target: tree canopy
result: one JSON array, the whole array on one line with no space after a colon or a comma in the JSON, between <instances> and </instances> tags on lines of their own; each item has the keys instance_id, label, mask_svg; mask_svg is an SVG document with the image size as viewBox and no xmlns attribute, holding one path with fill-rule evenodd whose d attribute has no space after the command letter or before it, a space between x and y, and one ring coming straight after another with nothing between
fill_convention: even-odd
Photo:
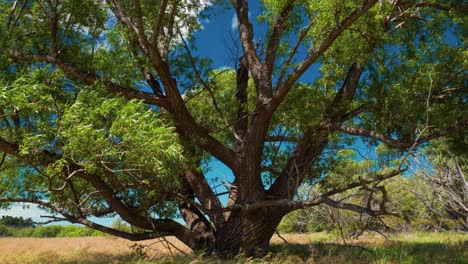
<instances>
[{"instance_id":1,"label":"tree canopy","mask_svg":"<svg viewBox=\"0 0 468 264\"><path fill-rule=\"evenodd\" d=\"M462 152L466 146L466 37L466 5L460 0L450 0L440 4L434 1L398 0L309 1L297 0L230 1L142 0L27 1L0 1L0 206L6 207L11 203L34 203L58 215L51 220L65 220L128 239L140 240L173 234L192 249L203 249L225 255L241 253L256 256L266 254L270 239L283 216L296 209L324 204L338 208L361 212L374 216L393 213L386 210L385 179L399 175L406 169L404 162L410 152L436 138L445 137ZM226 47L209 47L231 52L234 66L213 68L210 58L196 56L196 40L196 32L204 30L202 20L220 12L234 13L237 19L236 34L233 41L239 48L230 51ZM394 163L375 163L359 170L358 176L343 165L343 161L358 159L346 150L365 143L392 154ZM373 189L378 201L362 205L336 200L335 195L363 186ZM131 233L96 224L90 218L115 215L144 232ZM207 175L211 169L203 164L220 161L231 170L234 177L229 183ZM318 191L300 200L298 190L318 184ZM260 14L251 14L249 5L259 5ZM226 187L226 193L218 193L218 184ZM176 218L184 219L186 225L179 223Z\"/></svg>"}]
</instances>

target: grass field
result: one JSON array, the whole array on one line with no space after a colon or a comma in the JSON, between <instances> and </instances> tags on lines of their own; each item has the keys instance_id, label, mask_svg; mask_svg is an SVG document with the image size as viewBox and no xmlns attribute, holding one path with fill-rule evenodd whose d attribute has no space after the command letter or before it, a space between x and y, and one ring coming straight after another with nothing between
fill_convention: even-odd
<instances>
[{"instance_id":1,"label":"grass field","mask_svg":"<svg viewBox=\"0 0 468 264\"><path fill-rule=\"evenodd\" d=\"M175 239L170 237L166 241L152 240L137 243L141 246L133 246L134 242L112 237L53 238L0 238L0 263L4 264L53 263L111 263L115 264L132 263L148 264L165 263L217 263L221 264L240 263L328 263L332 264L349 263L435 263L439 264L452 263L468 263L468 235L452 233L415 233L395 235L386 239L380 236L372 235L363 236L358 240L351 241L346 245L327 233L313 233L309 234L283 234L288 243L276 236L272 240L271 253L263 259L256 260L239 257L233 260L221 260L214 257L204 257L192 252L186 247Z\"/></svg>"}]
</instances>

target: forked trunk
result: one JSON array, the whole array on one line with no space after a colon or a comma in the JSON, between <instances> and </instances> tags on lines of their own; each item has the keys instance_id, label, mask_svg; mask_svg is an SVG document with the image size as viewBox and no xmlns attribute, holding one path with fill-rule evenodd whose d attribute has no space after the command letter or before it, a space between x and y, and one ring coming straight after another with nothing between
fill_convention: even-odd
<instances>
[{"instance_id":1,"label":"forked trunk","mask_svg":"<svg viewBox=\"0 0 468 264\"><path fill-rule=\"evenodd\" d=\"M238 254L242 254L251 257L261 257L267 254L269 247L270 240L285 213L276 209L266 208L248 212L244 211L233 211L225 225L215 235L216 240L215 249L216 253L223 257L232 257Z\"/></svg>"}]
</instances>

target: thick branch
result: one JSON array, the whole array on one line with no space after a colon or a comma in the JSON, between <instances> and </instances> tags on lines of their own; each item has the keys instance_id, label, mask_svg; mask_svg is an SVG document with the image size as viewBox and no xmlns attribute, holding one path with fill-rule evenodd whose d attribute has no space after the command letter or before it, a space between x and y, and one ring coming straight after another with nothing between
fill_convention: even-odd
<instances>
[{"instance_id":1,"label":"thick branch","mask_svg":"<svg viewBox=\"0 0 468 264\"><path fill-rule=\"evenodd\" d=\"M152 46L156 46L157 44L158 39L162 29L163 20L164 20L167 7L168 0L162 0L160 4L158 14L155 18L155 21L153 26L153 30L152 34L151 41Z\"/></svg>"},{"instance_id":2,"label":"thick branch","mask_svg":"<svg viewBox=\"0 0 468 264\"><path fill-rule=\"evenodd\" d=\"M282 36L287 24L288 19L289 15L293 9L295 0L288 0L285 4L278 17L275 24L272 29L272 32L268 41L268 46L266 50L264 69L265 73L264 78L271 80L278 47Z\"/></svg>"},{"instance_id":3,"label":"thick branch","mask_svg":"<svg viewBox=\"0 0 468 264\"><path fill-rule=\"evenodd\" d=\"M249 76L249 72L247 59L244 55L240 60L240 65L236 75L236 98L238 103L238 107L236 120L235 127L235 136L234 151L238 152L240 149L247 133L248 127L249 118L247 108L248 94L247 92Z\"/></svg>"},{"instance_id":4,"label":"thick branch","mask_svg":"<svg viewBox=\"0 0 468 264\"><path fill-rule=\"evenodd\" d=\"M359 79L363 71L363 66L358 63L353 63L342 86L328 106L320 126L313 128L309 128L304 134L295 149L293 155L288 162L285 169L272 185L268 194L275 197L290 198L295 194L297 189L302 183L306 174L310 169L313 163L317 158L328 143L328 137L337 128L330 128L330 124L340 124L344 121L343 118L347 114L346 112L350 105L356 92Z\"/></svg>"},{"instance_id":5,"label":"thick branch","mask_svg":"<svg viewBox=\"0 0 468 264\"><path fill-rule=\"evenodd\" d=\"M332 30L320 45L312 50L307 57L287 78L278 91L276 91L273 101L270 103L274 106L279 105L295 83L307 70L334 42L340 35L344 31L348 28L358 19L362 16L372 7L379 1L377 0L366 0L361 6L353 12L346 18L335 26Z\"/></svg>"},{"instance_id":6,"label":"thick branch","mask_svg":"<svg viewBox=\"0 0 468 264\"><path fill-rule=\"evenodd\" d=\"M200 200L203 206L208 209L217 209L222 208L222 204L212 190L203 174L194 170L189 170L184 173L185 178L191 189L195 193L196 197ZM222 226L225 220L222 214L211 213L213 214L209 214L210 218L217 227Z\"/></svg>"},{"instance_id":7,"label":"thick branch","mask_svg":"<svg viewBox=\"0 0 468 264\"><path fill-rule=\"evenodd\" d=\"M27 55L21 54L15 51L10 51L9 53L10 57L15 59L22 60L30 60L40 62L44 62L52 64L58 67L72 77L87 84L92 84L99 82L103 84L110 93L120 95L128 99L135 99L142 100L144 103L157 106L164 107L168 104L166 98L159 95L138 91L126 88L120 85L105 79L104 78L92 73L87 73L80 70L72 64L65 62L58 58L52 56L46 55Z\"/></svg>"},{"instance_id":8,"label":"thick branch","mask_svg":"<svg viewBox=\"0 0 468 264\"><path fill-rule=\"evenodd\" d=\"M359 79L362 73L364 68L361 64L357 63L353 63L349 70L345 80L342 86L335 96L331 103L328 106L326 113L326 118L331 119L331 122L337 122L341 117L345 115L346 111L349 107L354 97L357 87Z\"/></svg>"},{"instance_id":9,"label":"thick branch","mask_svg":"<svg viewBox=\"0 0 468 264\"><path fill-rule=\"evenodd\" d=\"M256 48L253 42L254 33L253 28L248 16L248 1L244 0L231 0L231 2L234 7L236 11L238 23L238 28L240 36L240 40L252 74L256 83L261 79L261 63L260 59L256 53Z\"/></svg>"}]
</instances>

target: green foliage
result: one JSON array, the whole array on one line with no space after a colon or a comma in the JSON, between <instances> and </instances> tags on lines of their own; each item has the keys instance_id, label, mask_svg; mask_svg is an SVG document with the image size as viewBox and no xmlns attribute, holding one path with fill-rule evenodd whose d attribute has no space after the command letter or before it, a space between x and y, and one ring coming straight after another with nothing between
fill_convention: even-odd
<instances>
[{"instance_id":1,"label":"green foliage","mask_svg":"<svg viewBox=\"0 0 468 264\"><path fill-rule=\"evenodd\" d=\"M105 234L99 231L94 230L86 227L71 225L66 226L54 225L43 226L22 228L14 228L2 225L0 225L0 229L3 235L3 236L22 237L35 237L39 238L52 237L75 237L98 236L105 236Z\"/></svg>"},{"instance_id":2,"label":"green foliage","mask_svg":"<svg viewBox=\"0 0 468 264\"><path fill-rule=\"evenodd\" d=\"M23 217L22 217L2 216L0 220L0 225L3 225L14 228L19 228L30 227L34 226L34 223L31 218L24 219Z\"/></svg>"},{"instance_id":3,"label":"green foliage","mask_svg":"<svg viewBox=\"0 0 468 264\"><path fill-rule=\"evenodd\" d=\"M11 229L13 238L14 237L33 237L33 233L35 232L35 228L29 227L29 228ZM39 228L38 226L37 228Z\"/></svg>"},{"instance_id":4,"label":"green foliage","mask_svg":"<svg viewBox=\"0 0 468 264\"><path fill-rule=\"evenodd\" d=\"M116 230L117 230L129 233L142 233L146 231L146 230L133 226L129 224L118 218L114 220L111 227Z\"/></svg>"},{"instance_id":5,"label":"green foliage","mask_svg":"<svg viewBox=\"0 0 468 264\"><path fill-rule=\"evenodd\" d=\"M61 226L55 226L51 225L53 226L43 226L35 228L32 234L32 237L57 237L57 235L61 232L62 228Z\"/></svg>"},{"instance_id":6,"label":"green foliage","mask_svg":"<svg viewBox=\"0 0 468 264\"><path fill-rule=\"evenodd\" d=\"M0 225L0 237L6 237L11 236L11 231L9 227L5 225L1 224Z\"/></svg>"}]
</instances>

